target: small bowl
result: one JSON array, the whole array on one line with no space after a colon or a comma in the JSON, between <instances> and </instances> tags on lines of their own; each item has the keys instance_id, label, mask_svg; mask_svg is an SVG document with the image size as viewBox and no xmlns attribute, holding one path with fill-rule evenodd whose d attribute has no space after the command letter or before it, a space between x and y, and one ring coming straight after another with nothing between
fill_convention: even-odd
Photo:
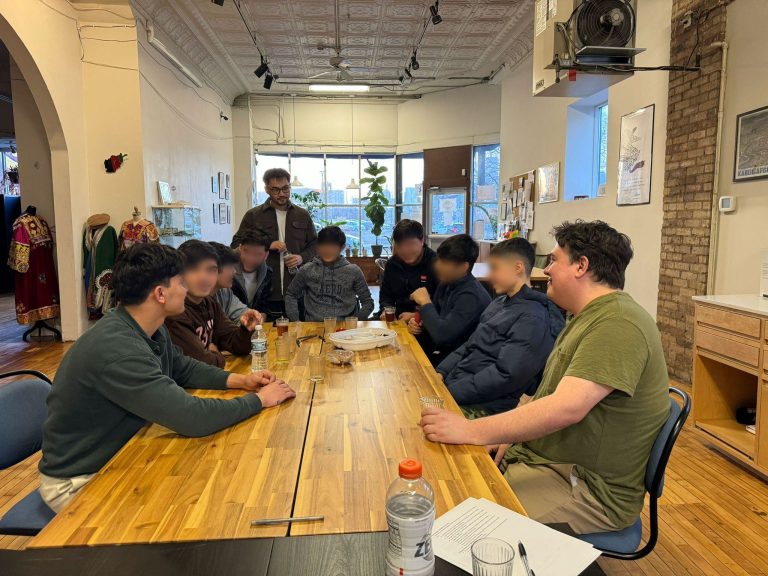
<instances>
[{"instance_id":1,"label":"small bowl","mask_svg":"<svg viewBox=\"0 0 768 576\"><path fill-rule=\"evenodd\" d=\"M327 358L332 364L339 365L346 365L351 364L351 361L354 355L353 351L341 349L336 349L327 353Z\"/></svg>"}]
</instances>

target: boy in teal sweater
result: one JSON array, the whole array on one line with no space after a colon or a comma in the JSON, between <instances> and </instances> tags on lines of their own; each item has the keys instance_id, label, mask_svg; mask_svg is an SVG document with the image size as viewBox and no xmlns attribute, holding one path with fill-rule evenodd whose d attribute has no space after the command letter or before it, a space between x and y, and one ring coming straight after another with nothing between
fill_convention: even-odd
<instances>
[{"instance_id":1,"label":"boy in teal sweater","mask_svg":"<svg viewBox=\"0 0 768 576\"><path fill-rule=\"evenodd\" d=\"M114 266L113 284L119 305L91 328L70 348L61 363L48 399L48 417L43 428L42 457L39 465L41 498L55 511L61 510L96 473L148 422L158 423L181 435L195 437L206 436L248 418L295 396L295 391L268 371L244 375L231 373L184 356L173 344L164 323L166 317L183 313L187 289L181 278L184 265L181 256L172 248L157 244L137 244L122 254ZM222 389L242 389L251 392L232 399L199 398L186 393L185 388Z\"/></svg>"}]
</instances>

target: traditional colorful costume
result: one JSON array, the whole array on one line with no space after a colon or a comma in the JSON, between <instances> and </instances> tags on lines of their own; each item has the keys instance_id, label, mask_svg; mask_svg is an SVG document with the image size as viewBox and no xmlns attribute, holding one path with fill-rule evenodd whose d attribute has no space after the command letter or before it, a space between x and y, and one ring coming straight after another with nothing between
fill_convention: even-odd
<instances>
[{"instance_id":1,"label":"traditional colorful costume","mask_svg":"<svg viewBox=\"0 0 768 576\"><path fill-rule=\"evenodd\" d=\"M34 214L24 213L13 223L11 244L9 254L8 266L15 271L15 289L17 322L21 324L32 324L39 320L44 320L60 316L58 283L53 254L53 238L49 227L44 219Z\"/></svg>"},{"instance_id":2,"label":"traditional colorful costume","mask_svg":"<svg viewBox=\"0 0 768 576\"><path fill-rule=\"evenodd\" d=\"M84 277L86 292L86 301L90 319L97 319L103 316L107 311L115 306L115 302L112 281L113 266L118 253L118 241L115 229L102 220L98 225L88 225L84 231L83 238L83 251Z\"/></svg>"},{"instance_id":3,"label":"traditional colorful costume","mask_svg":"<svg viewBox=\"0 0 768 576\"><path fill-rule=\"evenodd\" d=\"M159 233L155 224L146 219L141 219L137 221L129 220L122 224L119 235L119 240L120 252L125 251L133 245L138 243L159 242Z\"/></svg>"}]
</instances>

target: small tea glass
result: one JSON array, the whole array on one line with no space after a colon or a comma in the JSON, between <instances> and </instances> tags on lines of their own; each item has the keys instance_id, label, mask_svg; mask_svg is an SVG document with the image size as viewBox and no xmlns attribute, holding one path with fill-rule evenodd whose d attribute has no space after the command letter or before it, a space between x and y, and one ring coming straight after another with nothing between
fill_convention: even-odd
<instances>
[{"instance_id":1,"label":"small tea glass","mask_svg":"<svg viewBox=\"0 0 768 576\"><path fill-rule=\"evenodd\" d=\"M396 321L396 308L393 306L388 306L384 308L385 318L386 322L390 323Z\"/></svg>"},{"instance_id":2,"label":"small tea glass","mask_svg":"<svg viewBox=\"0 0 768 576\"><path fill-rule=\"evenodd\" d=\"M275 342L276 358L276 362L279 364L286 364L289 362L293 346L292 345L292 341L288 335L285 335L277 338Z\"/></svg>"},{"instance_id":3,"label":"small tea glass","mask_svg":"<svg viewBox=\"0 0 768 576\"><path fill-rule=\"evenodd\" d=\"M345 318L345 329L349 330L352 329L356 329L358 325L358 318L355 316L349 316Z\"/></svg>"},{"instance_id":4,"label":"small tea glass","mask_svg":"<svg viewBox=\"0 0 768 576\"><path fill-rule=\"evenodd\" d=\"M282 317L275 320L275 326L277 333L278 337L282 336L288 332L289 328L289 318Z\"/></svg>"},{"instance_id":5,"label":"small tea glass","mask_svg":"<svg viewBox=\"0 0 768 576\"><path fill-rule=\"evenodd\" d=\"M506 542L495 538L482 538L472 544L471 549L473 571L472 572L473 576L513 576L513 572L515 553L513 547Z\"/></svg>"},{"instance_id":6,"label":"small tea glass","mask_svg":"<svg viewBox=\"0 0 768 576\"><path fill-rule=\"evenodd\" d=\"M325 369L325 356L318 354L311 354L309 357L309 372L311 381L317 383L324 381Z\"/></svg>"},{"instance_id":7,"label":"small tea glass","mask_svg":"<svg viewBox=\"0 0 768 576\"><path fill-rule=\"evenodd\" d=\"M324 320L324 330L326 335L334 333L336 329L336 317L325 317Z\"/></svg>"}]
</instances>

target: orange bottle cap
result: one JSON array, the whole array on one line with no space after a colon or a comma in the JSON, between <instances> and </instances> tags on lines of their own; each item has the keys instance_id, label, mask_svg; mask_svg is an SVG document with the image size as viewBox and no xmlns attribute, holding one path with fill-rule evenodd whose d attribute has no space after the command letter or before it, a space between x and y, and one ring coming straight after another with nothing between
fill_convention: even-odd
<instances>
[{"instance_id":1,"label":"orange bottle cap","mask_svg":"<svg viewBox=\"0 0 768 576\"><path fill-rule=\"evenodd\" d=\"M400 462L399 467L399 477L406 479L419 479L422 475L422 465L420 461L413 459L405 459Z\"/></svg>"}]
</instances>

